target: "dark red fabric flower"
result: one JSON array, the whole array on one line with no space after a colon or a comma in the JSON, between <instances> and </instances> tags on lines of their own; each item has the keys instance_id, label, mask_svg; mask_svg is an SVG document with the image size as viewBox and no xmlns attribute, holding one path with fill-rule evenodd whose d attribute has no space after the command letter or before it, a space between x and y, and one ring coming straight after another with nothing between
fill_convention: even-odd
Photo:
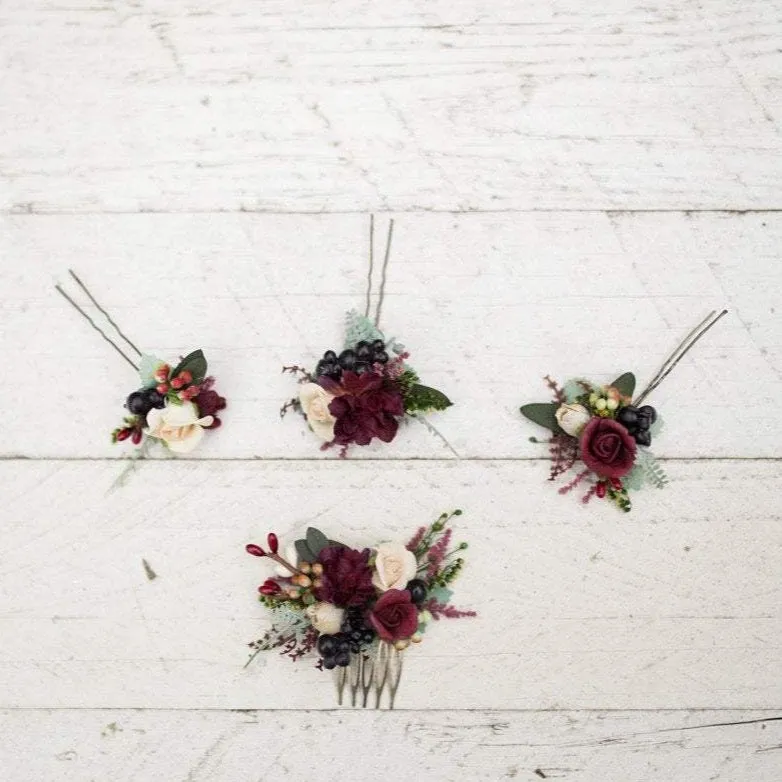
<instances>
[{"instance_id":1,"label":"dark red fabric flower","mask_svg":"<svg viewBox=\"0 0 782 782\"><path fill-rule=\"evenodd\" d=\"M226 408L227 404L226 399L213 390L214 381L214 377L209 377L202 383L200 391L194 400L201 416L213 416L215 421L205 429L214 429L219 427L222 422L217 416L217 412Z\"/></svg>"},{"instance_id":2,"label":"dark red fabric flower","mask_svg":"<svg viewBox=\"0 0 782 782\"><path fill-rule=\"evenodd\" d=\"M410 638L416 632L418 625L418 609L412 602L411 593L406 590L391 589L385 592L374 605L369 615L369 621L381 640L388 642Z\"/></svg>"},{"instance_id":3,"label":"dark red fabric flower","mask_svg":"<svg viewBox=\"0 0 782 782\"><path fill-rule=\"evenodd\" d=\"M357 551L343 546L328 546L321 550L317 560L323 565L323 572L320 578L323 584L314 592L318 600L325 601L341 607L362 605L375 596L375 589L372 583L372 571L369 565L370 550Z\"/></svg>"},{"instance_id":4,"label":"dark red fabric flower","mask_svg":"<svg viewBox=\"0 0 782 782\"><path fill-rule=\"evenodd\" d=\"M334 442L343 445L354 443L361 445L369 444L375 436L385 442L393 441L398 429L398 418L404 415L404 404L402 394L381 375L375 372L366 372L360 375L350 371L345 371L335 399L330 402L329 410L336 419L334 430Z\"/></svg>"},{"instance_id":5,"label":"dark red fabric flower","mask_svg":"<svg viewBox=\"0 0 782 782\"><path fill-rule=\"evenodd\" d=\"M593 417L587 424L581 434L580 444L582 460L588 468L599 475L610 478L620 478L629 472L633 466L636 454L636 444L634 439L621 424L612 419Z\"/></svg>"}]
</instances>

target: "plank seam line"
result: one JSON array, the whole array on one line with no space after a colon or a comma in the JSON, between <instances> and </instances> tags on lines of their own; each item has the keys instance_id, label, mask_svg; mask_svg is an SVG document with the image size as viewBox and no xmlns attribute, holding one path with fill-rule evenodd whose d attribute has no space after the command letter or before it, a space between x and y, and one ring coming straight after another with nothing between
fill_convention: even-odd
<instances>
[{"instance_id":1,"label":"plank seam line","mask_svg":"<svg viewBox=\"0 0 782 782\"><path fill-rule=\"evenodd\" d=\"M734 215L757 214L774 214L782 212L782 206L750 207L729 207L625 208L617 206L599 208L545 207L523 208L469 209L440 209L425 207L391 209L295 210L240 208L187 209L162 209L146 208L131 210L82 210L74 209L52 210L37 209L30 203L21 203L15 207L0 209L0 216L17 217L66 217L122 215L134 216L145 215L233 215L248 214L290 216L321 216L366 215L373 212L377 215L412 214L433 214L442 215L563 213L584 214L630 215L635 214L729 214Z\"/></svg>"},{"instance_id":2,"label":"plank seam line","mask_svg":"<svg viewBox=\"0 0 782 782\"><path fill-rule=\"evenodd\" d=\"M313 456L295 457L205 457L181 459L166 457L149 457L139 460L123 457L51 456L0 455L0 462L64 462L127 463L134 462L138 464L154 462L186 464L232 462L242 463L319 462L326 464L335 464L344 463L337 459ZM549 463L550 457L463 457L459 458L447 457L364 457L351 460L350 464L372 463L439 462L446 464L455 464L467 462ZM656 456L657 461L673 463L686 462L766 462L773 463L782 462L782 456L698 456L666 457Z\"/></svg>"}]
</instances>

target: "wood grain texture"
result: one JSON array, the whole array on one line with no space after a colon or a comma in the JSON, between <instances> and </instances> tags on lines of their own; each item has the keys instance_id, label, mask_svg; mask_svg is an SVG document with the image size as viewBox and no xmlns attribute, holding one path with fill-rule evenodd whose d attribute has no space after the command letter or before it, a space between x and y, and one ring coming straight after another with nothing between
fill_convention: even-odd
<instances>
[{"instance_id":1,"label":"wood grain texture","mask_svg":"<svg viewBox=\"0 0 782 782\"><path fill-rule=\"evenodd\" d=\"M740 779L777 782L782 731L779 713L758 711L626 712L533 712L473 711L458 713L412 712L195 712L98 710L94 711L0 711L0 757L6 782L79 782L102 779L120 782L157 779L190 782L258 782L262 780L311 778L315 773L324 782L360 779L395 782L403 775L434 782L458 782L471 777L487 782L557 780L577 782L621 782L664 779L668 782L735 782ZM373 752L356 752L356 746L372 746Z\"/></svg>"},{"instance_id":2,"label":"wood grain texture","mask_svg":"<svg viewBox=\"0 0 782 782\"><path fill-rule=\"evenodd\" d=\"M645 384L676 344L708 311L726 306L732 311L682 363L651 398L666 421L653 449L659 457L778 457L782 422L774 413L782 364L782 336L775 302L782 280L778 251L782 237L782 215L546 213L519 215L405 215L397 222L381 326L406 344L424 381L444 390L457 404L431 420L463 458L540 458L546 448L528 441L546 432L519 416L519 405L550 398L542 378L548 372L562 381L582 375L606 383L629 369ZM0 219L0 351L4 358L7 405L23 411L55 380L59 404L35 404L36 429L48 435L32 436L26 414L5 419L0 454L38 458L121 457L133 448L110 445L108 433L121 422L125 397L138 383L135 375L53 290L55 280L67 281L66 268L74 267L139 346L170 359L201 345L230 405L223 429L205 439L192 458L329 458L298 415L279 419L279 406L297 392L296 382L279 371L284 364L301 363L312 368L324 350L342 345L344 311L363 305L367 287L367 216L171 215L8 217ZM353 449L353 458L454 458L439 439L414 422L392 444Z\"/></svg>"},{"instance_id":3,"label":"wood grain texture","mask_svg":"<svg viewBox=\"0 0 782 782\"><path fill-rule=\"evenodd\" d=\"M782 524L778 503L782 482L777 462L670 462L671 488L639 494L632 515L562 497L545 480L543 464L516 462L354 462L172 462L143 465L123 490L109 492L118 464L7 461L0 465L0 550L14 553L0 567L0 707L181 708L330 708L335 704L331 676L271 653L243 671L247 644L266 628L265 612L255 599L257 586L269 573L242 548L271 530L286 538L314 523L350 544L363 545L386 539L406 540L416 528L450 507L463 507L455 535L470 542L468 565L456 589L456 604L480 611L479 618L438 622L409 654L397 706L416 709L775 708L782 698L777 672L782 628L779 615ZM141 560L148 562L158 576L150 582ZM741 487L756 487L751 503Z\"/></svg>"},{"instance_id":4,"label":"wood grain texture","mask_svg":"<svg viewBox=\"0 0 782 782\"><path fill-rule=\"evenodd\" d=\"M781 106L779 96L781 7L779 2L606 2L598 9L580 0L401 2L388 5L359 0L351 2L266 3L259 9L240 1L121 0L111 3L10 0L0 10L0 92L7 121L0 123L0 208L18 212L207 211L482 210L632 208L782 208Z\"/></svg>"}]
</instances>

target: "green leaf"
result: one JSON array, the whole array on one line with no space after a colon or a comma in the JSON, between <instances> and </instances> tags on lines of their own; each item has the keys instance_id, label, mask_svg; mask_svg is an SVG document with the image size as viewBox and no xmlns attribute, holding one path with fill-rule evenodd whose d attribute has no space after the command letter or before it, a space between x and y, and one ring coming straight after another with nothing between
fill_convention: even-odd
<instances>
[{"instance_id":1,"label":"green leaf","mask_svg":"<svg viewBox=\"0 0 782 782\"><path fill-rule=\"evenodd\" d=\"M165 365L164 361L150 354L143 354L139 362L139 373L142 387L147 388L153 387L157 385L154 375L158 368Z\"/></svg>"},{"instance_id":2,"label":"green leaf","mask_svg":"<svg viewBox=\"0 0 782 782\"><path fill-rule=\"evenodd\" d=\"M524 405L520 408L520 412L526 417L537 424L557 433L562 431L557 422L555 415L556 410L560 407L559 403L554 402L550 403L533 403Z\"/></svg>"},{"instance_id":3,"label":"green leaf","mask_svg":"<svg viewBox=\"0 0 782 782\"><path fill-rule=\"evenodd\" d=\"M204 381L207 371L207 362L202 350L198 349L185 356L172 372L172 377L175 377L185 370L189 371L192 376L192 383L197 385Z\"/></svg>"},{"instance_id":4,"label":"green leaf","mask_svg":"<svg viewBox=\"0 0 782 782\"><path fill-rule=\"evenodd\" d=\"M295 541L295 546L299 562L308 562L312 563L316 561L317 557L310 549L306 540L300 539Z\"/></svg>"},{"instance_id":5,"label":"green leaf","mask_svg":"<svg viewBox=\"0 0 782 782\"><path fill-rule=\"evenodd\" d=\"M307 529L306 538L306 542L309 549L315 555L315 559L320 554L321 550L329 545L329 541L326 535L316 528L311 527Z\"/></svg>"},{"instance_id":6,"label":"green leaf","mask_svg":"<svg viewBox=\"0 0 782 782\"><path fill-rule=\"evenodd\" d=\"M617 389L623 396L632 397L635 388L636 382L634 374L629 372L623 374L610 384Z\"/></svg>"},{"instance_id":7,"label":"green leaf","mask_svg":"<svg viewBox=\"0 0 782 782\"><path fill-rule=\"evenodd\" d=\"M416 412L427 412L435 410L443 410L453 405L446 395L438 390L416 383L414 383L409 389L405 397L405 411L409 413Z\"/></svg>"}]
</instances>

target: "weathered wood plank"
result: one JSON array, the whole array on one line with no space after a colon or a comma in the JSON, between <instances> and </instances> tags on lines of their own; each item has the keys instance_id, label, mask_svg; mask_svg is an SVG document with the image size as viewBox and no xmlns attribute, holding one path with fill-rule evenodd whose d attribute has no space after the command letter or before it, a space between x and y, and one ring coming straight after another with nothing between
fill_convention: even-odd
<instances>
[{"instance_id":1,"label":"weathered wood plank","mask_svg":"<svg viewBox=\"0 0 782 782\"><path fill-rule=\"evenodd\" d=\"M782 479L777 462L670 462L671 487L639 494L632 515L559 496L544 479L542 464L512 462L172 462L143 465L123 490L107 493L118 470L116 463L3 462L0 466L0 606L0 707L193 708L329 708L335 701L330 677L306 663L294 664L272 652L244 671L245 645L265 628L264 612L253 596L266 575L262 563L244 554L242 546L272 530L284 537L300 532L312 521L353 545L403 538L446 508L463 507L456 538L470 541L468 565L457 589L458 604L479 610L479 618L439 623L409 655L397 704L402 708L773 708L781 702L782 690L777 672L782 628L779 615L782 524L778 503ZM144 558L158 575L152 582L144 571Z\"/></svg>"},{"instance_id":2,"label":"weathered wood plank","mask_svg":"<svg viewBox=\"0 0 782 782\"><path fill-rule=\"evenodd\" d=\"M672 782L733 782L745 778L758 782L778 782L781 733L778 711L548 712L469 711L464 713L263 711L234 712L214 711L179 712L165 711L0 711L0 757L7 782L107 779L117 782L157 779L196 782L256 782L269 779L292 780L316 777L323 782L341 782L345 779L369 779L386 782L412 777L434 782L460 782L467 778L535 782L545 779L585 782L640 782L645 779Z\"/></svg>"},{"instance_id":3,"label":"weathered wood plank","mask_svg":"<svg viewBox=\"0 0 782 782\"><path fill-rule=\"evenodd\" d=\"M774 456L780 454L782 419L774 413L782 365L782 336L774 298L782 283L778 252L782 236L781 215L561 214L509 215L405 215L397 224L383 308L383 327L406 343L425 381L446 391L457 406L431 420L462 457L536 458L545 452L527 438L546 433L519 416L519 404L549 398L541 376L550 373L562 380L581 375L608 382L630 368L644 384L683 335L709 310L727 306L732 312L677 368L652 398L667 424L653 445L657 455L675 457ZM341 345L343 312L364 304L367 273L367 216L139 215L132 216L6 217L0 221L0 349L9 383L4 391L7 409L35 411L32 430L29 415L5 416L0 454L32 457L119 457L131 447L110 445L108 434L121 421L125 396L137 386L134 374L52 289L74 266L133 339L145 349L169 358L203 346L229 404L224 428L204 441L194 458L322 458L315 438L295 415L280 421L279 406L296 392L295 382L280 373L281 365L299 362L312 367L324 350ZM414 423L390 445L353 450L355 458L453 457L439 440ZM378 235L382 236L386 220L378 218Z\"/></svg>"},{"instance_id":4,"label":"weathered wood plank","mask_svg":"<svg viewBox=\"0 0 782 782\"><path fill-rule=\"evenodd\" d=\"M0 84L5 120L0 122L0 208L12 211L206 211L481 210L590 208L778 208L782 206L778 39L782 33L779 2L631 3L614 0L595 8L578 0L402 2L390 9L366 2L309 2L293 15L285 2L252 9L240 0L217 2L59 2L6 2L0 10Z\"/></svg>"}]
</instances>

